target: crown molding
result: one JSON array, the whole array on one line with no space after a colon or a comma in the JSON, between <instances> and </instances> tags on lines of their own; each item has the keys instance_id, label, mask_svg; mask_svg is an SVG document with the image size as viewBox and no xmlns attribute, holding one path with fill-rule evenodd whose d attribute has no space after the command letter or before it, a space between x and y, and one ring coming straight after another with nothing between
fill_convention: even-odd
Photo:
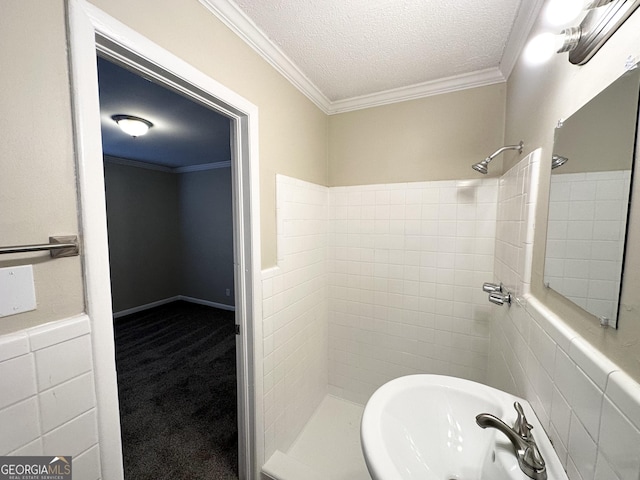
<instances>
[{"instance_id":1,"label":"crown molding","mask_svg":"<svg viewBox=\"0 0 640 480\"><path fill-rule=\"evenodd\" d=\"M223 162L219 162L203 164L195 165L174 168L170 169L175 173L185 173L201 171L232 167L231 166L231 161L227 161Z\"/></svg>"},{"instance_id":2,"label":"crown molding","mask_svg":"<svg viewBox=\"0 0 640 480\"><path fill-rule=\"evenodd\" d=\"M541 11L544 4L544 0L521 0L520 6L515 20L507 41L499 67L505 79L508 79L524 47L528 37Z\"/></svg>"},{"instance_id":3,"label":"crown molding","mask_svg":"<svg viewBox=\"0 0 640 480\"><path fill-rule=\"evenodd\" d=\"M175 174L209 170L223 168L231 167L231 161L219 162L179 167L169 167L136 160L129 159L107 155L103 157L104 162L119 165L150 170L158 171Z\"/></svg>"},{"instance_id":4,"label":"crown molding","mask_svg":"<svg viewBox=\"0 0 640 480\"><path fill-rule=\"evenodd\" d=\"M226 0L199 0L202 5L210 11L252 48L265 60L324 112L328 113L330 102L324 94L316 87L287 55L267 37L257 25L233 2Z\"/></svg>"},{"instance_id":5,"label":"crown molding","mask_svg":"<svg viewBox=\"0 0 640 480\"><path fill-rule=\"evenodd\" d=\"M116 157L108 155L104 155L103 160L106 163L145 169L150 170L159 171L167 173L173 173L172 168L165 166L120 157Z\"/></svg>"},{"instance_id":6,"label":"crown molding","mask_svg":"<svg viewBox=\"0 0 640 480\"><path fill-rule=\"evenodd\" d=\"M483 70L444 78L380 92L332 102L329 114L335 114L410 100L484 86L505 82L505 78L497 67Z\"/></svg>"},{"instance_id":7,"label":"crown molding","mask_svg":"<svg viewBox=\"0 0 640 480\"><path fill-rule=\"evenodd\" d=\"M331 102L281 49L274 44L240 8L231 0L199 0L201 4L211 12L325 113L330 115L430 96L505 82L512 70L545 0L522 0L514 25L508 39L499 67L487 69L370 94Z\"/></svg>"}]
</instances>

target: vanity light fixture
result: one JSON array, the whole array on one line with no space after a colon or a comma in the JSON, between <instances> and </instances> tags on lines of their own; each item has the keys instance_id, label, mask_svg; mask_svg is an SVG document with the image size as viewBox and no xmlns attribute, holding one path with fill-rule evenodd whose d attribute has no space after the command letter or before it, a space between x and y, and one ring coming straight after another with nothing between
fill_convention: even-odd
<instances>
[{"instance_id":1,"label":"vanity light fixture","mask_svg":"<svg viewBox=\"0 0 640 480\"><path fill-rule=\"evenodd\" d=\"M631 15L640 5L640 0L556 0L549 5L547 12L548 22L558 25L565 24L586 11L586 15L579 25L563 29L558 36L548 32L533 38L529 43L524 53L529 63L538 64L550 59L554 52L559 53L569 52L569 60L571 64L580 65L587 63L615 32ZM551 15L555 20L549 19Z\"/></svg>"},{"instance_id":2,"label":"vanity light fixture","mask_svg":"<svg viewBox=\"0 0 640 480\"><path fill-rule=\"evenodd\" d=\"M129 115L115 115L111 117L118 125L123 132L135 138L146 134L153 125L151 122L142 118Z\"/></svg>"},{"instance_id":3,"label":"vanity light fixture","mask_svg":"<svg viewBox=\"0 0 640 480\"><path fill-rule=\"evenodd\" d=\"M606 5L614 0L556 0L549 3L546 9L545 15L547 23L551 25L558 26L565 25L576 20L586 11Z\"/></svg>"}]
</instances>

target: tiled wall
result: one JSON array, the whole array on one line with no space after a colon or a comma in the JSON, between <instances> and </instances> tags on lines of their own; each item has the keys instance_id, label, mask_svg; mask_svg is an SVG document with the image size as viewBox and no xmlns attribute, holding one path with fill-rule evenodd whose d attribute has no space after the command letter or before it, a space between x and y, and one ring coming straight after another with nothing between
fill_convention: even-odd
<instances>
[{"instance_id":1,"label":"tiled wall","mask_svg":"<svg viewBox=\"0 0 640 480\"><path fill-rule=\"evenodd\" d=\"M620 284L620 268L624 251L624 235L627 218L631 172L627 171L594 172L552 175L549 211L549 226L547 245L547 260L545 264L545 283L594 315L615 319L617 313Z\"/></svg>"},{"instance_id":2,"label":"tiled wall","mask_svg":"<svg viewBox=\"0 0 640 480\"><path fill-rule=\"evenodd\" d=\"M276 450L286 451L327 392L328 376L327 292L326 257L327 252L328 188L277 175L278 267L263 271L264 399L265 437L265 458L269 458Z\"/></svg>"},{"instance_id":3,"label":"tiled wall","mask_svg":"<svg viewBox=\"0 0 640 480\"><path fill-rule=\"evenodd\" d=\"M498 180L488 179L327 188L283 176L277 176L278 267L263 271L264 309L265 458L277 450L286 451L328 389L338 396L364 404L374 390L392 378L413 373L440 373L485 381L489 342L489 306L478 285L493 278L494 241Z\"/></svg>"},{"instance_id":4,"label":"tiled wall","mask_svg":"<svg viewBox=\"0 0 640 480\"><path fill-rule=\"evenodd\" d=\"M99 459L92 357L89 318L83 315L71 319L50 323L14 334L0 336L0 455L40 455L73 456L73 469L74 479L93 480L100 478L100 463Z\"/></svg>"},{"instance_id":5,"label":"tiled wall","mask_svg":"<svg viewBox=\"0 0 640 480\"><path fill-rule=\"evenodd\" d=\"M540 148L520 161L500 178L498 200L498 209L496 234L495 271L496 278L502 282L508 291L520 296L529 292L531 279L531 267L535 218L535 208L537 200L537 187L539 179L540 161Z\"/></svg>"},{"instance_id":6,"label":"tiled wall","mask_svg":"<svg viewBox=\"0 0 640 480\"><path fill-rule=\"evenodd\" d=\"M493 278L493 266L497 189L497 179L480 179L465 181L445 181L330 188L331 247L330 251L329 324L330 392L360 403L366 402L373 391L390 379L413 373L437 373L484 381L489 347L489 304L478 286Z\"/></svg>"},{"instance_id":7,"label":"tiled wall","mask_svg":"<svg viewBox=\"0 0 640 480\"><path fill-rule=\"evenodd\" d=\"M566 468L570 480L638 480L640 476L640 386L583 340L533 298L525 296L524 302L496 312L495 328L492 333L492 354L490 360L490 385L526 398L531 404L554 444L555 449Z\"/></svg>"},{"instance_id":8,"label":"tiled wall","mask_svg":"<svg viewBox=\"0 0 640 480\"><path fill-rule=\"evenodd\" d=\"M509 307L495 307L491 338L491 354L489 360L489 384L528 399L550 437L559 456L571 480L638 480L640 476L640 386L594 349L528 293L526 287L527 271L521 264L524 277L517 277L521 273L506 270L496 252L496 280L511 282L513 278L522 282L514 287L524 293ZM503 188L511 191L505 198L535 196L536 180L529 184L520 180L513 172L524 170L532 158L526 158L503 177L500 196ZM514 210L500 208L498 221L520 222L527 233L519 237L520 248L526 249L526 239L530 238L534 220L529 214L535 207L531 204L529 209L522 209L520 219L513 217ZM498 228L497 244L512 244L515 238L513 232Z\"/></svg>"}]
</instances>

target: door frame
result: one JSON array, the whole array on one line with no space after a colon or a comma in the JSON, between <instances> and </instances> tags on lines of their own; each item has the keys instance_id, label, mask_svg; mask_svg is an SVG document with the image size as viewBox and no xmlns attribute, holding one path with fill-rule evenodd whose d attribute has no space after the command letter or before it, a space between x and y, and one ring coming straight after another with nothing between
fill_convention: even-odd
<instances>
[{"instance_id":1,"label":"door frame","mask_svg":"<svg viewBox=\"0 0 640 480\"><path fill-rule=\"evenodd\" d=\"M199 102L232 119L232 173L234 240L234 273L236 297L236 323L240 325L240 333L236 342L237 350L239 457L239 479L258 479L264 459L262 348L262 285L261 281L258 134L258 108L231 90L84 0L67 0L67 13L72 109L82 244L86 311L91 320L99 445L102 479L123 480L122 451L113 329L100 118L96 57L98 53Z\"/></svg>"}]
</instances>

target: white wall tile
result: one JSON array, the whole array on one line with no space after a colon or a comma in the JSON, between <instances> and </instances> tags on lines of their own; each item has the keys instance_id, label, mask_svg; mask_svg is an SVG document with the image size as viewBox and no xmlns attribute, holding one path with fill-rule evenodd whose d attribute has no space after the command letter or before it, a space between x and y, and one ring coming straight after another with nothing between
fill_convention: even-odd
<instances>
[{"instance_id":1,"label":"white wall tile","mask_svg":"<svg viewBox=\"0 0 640 480\"><path fill-rule=\"evenodd\" d=\"M568 449L569 456L574 463L583 480L593 480L595 469L597 450L596 444L575 414L573 414L571 420Z\"/></svg>"},{"instance_id":2,"label":"white wall tile","mask_svg":"<svg viewBox=\"0 0 640 480\"><path fill-rule=\"evenodd\" d=\"M3 386L0 395L4 402L13 401L18 397L30 396L26 400L20 401L0 410L0 422L2 429L0 436L0 454L23 455L41 455L46 453L44 434L54 424L70 421L69 425L75 425L73 417L95 407L94 385L89 361L89 373L79 379L83 394L61 390L62 397L54 401L50 398L54 390L48 390L41 394L37 388L36 376L37 364L35 357L45 350L57 353L46 360L55 364L59 371L52 373L53 378L75 379L68 384L74 384L79 371L86 371L85 367L80 368L72 362L61 361L56 355L67 355L81 362L75 350L79 348L85 353L90 350L88 333L89 329L89 319L85 314L73 318L43 325L14 334L0 337L0 345L7 346L12 360L0 362L0 382ZM68 447L81 438L81 431L85 431L85 438L90 438L86 445L97 443L95 418L93 428L76 429L73 436L57 437L54 448L49 440L49 446L57 451L51 453L69 452ZM99 464L95 464L95 476L81 478L100 478ZM83 341L85 346L78 347ZM78 340L84 336L85 340Z\"/></svg>"},{"instance_id":3,"label":"white wall tile","mask_svg":"<svg viewBox=\"0 0 640 480\"><path fill-rule=\"evenodd\" d=\"M622 480L638 480L640 469L640 433L620 410L613 405L609 399L605 398L603 405L601 423L600 446L602 452L608 460L611 466Z\"/></svg>"},{"instance_id":4,"label":"white wall tile","mask_svg":"<svg viewBox=\"0 0 640 480\"><path fill-rule=\"evenodd\" d=\"M39 456L44 455L43 451L42 438L37 438L37 439L9 453L10 456Z\"/></svg>"},{"instance_id":5,"label":"white wall tile","mask_svg":"<svg viewBox=\"0 0 640 480\"><path fill-rule=\"evenodd\" d=\"M92 373L87 373L43 392L39 396L42 429L43 433L48 432L57 427L82 414L95 406L95 393Z\"/></svg>"},{"instance_id":6,"label":"white wall tile","mask_svg":"<svg viewBox=\"0 0 640 480\"><path fill-rule=\"evenodd\" d=\"M38 378L38 388L40 392L87 372L92 370L91 342L89 335L85 335L39 350L35 352L36 369Z\"/></svg>"},{"instance_id":7,"label":"white wall tile","mask_svg":"<svg viewBox=\"0 0 640 480\"><path fill-rule=\"evenodd\" d=\"M366 237L354 239L356 247L366 240L375 246L365 267L360 250L340 248L340 238L329 252L334 254L334 268L330 275L330 284L350 287L346 290L329 288L329 327L330 335L329 343L330 385L349 399L366 399L366 395L391 378L409 373L445 371L451 374L482 380L485 375L489 330L480 326L487 320L481 313L481 307L486 306L486 296L474 294L481 283L492 277L496 210L497 182L493 178L465 182L429 182L329 189L329 204L342 202L347 209L355 205L349 199L363 198L368 188L376 188L376 215L379 223ZM482 224L484 235L480 247L476 249L477 222ZM370 330L378 333L375 349L368 348ZM364 212L353 209L352 222L363 221ZM339 219L330 220L329 230L339 227ZM350 330L341 331L332 327L349 323ZM376 365L388 372L382 375L370 365ZM341 262L348 266L348 277L344 277ZM477 207L477 200L481 195L487 204ZM335 362L339 358L345 360L353 367L345 369L343 361ZM451 336L455 329L461 330L464 335ZM389 318L391 323L371 323ZM350 321L351 315L357 316L358 321ZM450 350L441 348L446 342ZM349 335L349 342L345 338L338 335Z\"/></svg>"},{"instance_id":8,"label":"white wall tile","mask_svg":"<svg viewBox=\"0 0 640 480\"><path fill-rule=\"evenodd\" d=\"M70 339L90 333L90 323L87 315L79 315L79 316L38 326L28 330L29 339L32 351L36 351Z\"/></svg>"},{"instance_id":9,"label":"white wall tile","mask_svg":"<svg viewBox=\"0 0 640 480\"><path fill-rule=\"evenodd\" d=\"M568 478L581 480L626 478L636 480L640 477L640 441L637 437L640 423L640 385L633 381L580 337L561 320L530 295L525 295L507 312L498 313L493 323L491 344L492 350L489 360L490 381L495 385L524 396L530 401L541 419L545 418L547 408L543 399L549 387L540 376L541 371L548 373L553 384L548 429L559 457L566 465ZM519 218L512 196L500 196L496 248L496 279L517 287L519 283L518 273L508 264L514 257L513 251L524 247L522 234L516 240L513 224L525 218L524 211ZM568 285L585 296L577 300L586 303L590 288L604 288L603 284L583 283L585 270L597 272L598 280L610 281L609 259L614 257L614 251L600 234L601 243L596 247L595 259L585 263L570 262L557 263L554 281L564 283L565 277L569 279ZM616 230L610 225L594 226L597 220L589 221L579 205L560 220L549 222L549 236L563 241L550 244L552 248L575 254L585 243L581 237L569 246L566 241L567 233L586 235L593 231ZM608 183L598 188L583 175L573 175L566 187L551 190L552 201L593 202L595 198L614 196L614 188ZM510 185L515 172L509 171L500 181L500 188L513 195L517 190ZM522 350L530 348L532 353L524 356ZM530 334L530 342L525 341L527 330ZM600 208L603 213L611 204ZM521 169L523 165L516 165L513 170ZM502 224L508 217L510 224Z\"/></svg>"},{"instance_id":10,"label":"white wall tile","mask_svg":"<svg viewBox=\"0 0 640 480\"><path fill-rule=\"evenodd\" d=\"M613 371L609 376L606 388L606 395L626 416L636 428L640 430L640 386L625 373L621 371ZM617 369L614 365L612 370Z\"/></svg>"},{"instance_id":11,"label":"white wall tile","mask_svg":"<svg viewBox=\"0 0 640 480\"><path fill-rule=\"evenodd\" d=\"M2 388L0 388L0 409L4 408L14 403L28 398L36 393L35 372L33 354L27 354L4 361L0 363L0 378L2 382Z\"/></svg>"},{"instance_id":12,"label":"white wall tile","mask_svg":"<svg viewBox=\"0 0 640 480\"><path fill-rule=\"evenodd\" d=\"M619 478L613 470L610 465L602 454L599 454L598 456L594 478L594 480L619 480Z\"/></svg>"},{"instance_id":13,"label":"white wall tile","mask_svg":"<svg viewBox=\"0 0 640 480\"><path fill-rule=\"evenodd\" d=\"M575 375L572 389L570 399L574 412L587 430L594 441L598 441L599 428L603 397L603 393L586 375L579 367L575 367Z\"/></svg>"},{"instance_id":14,"label":"white wall tile","mask_svg":"<svg viewBox=\"0 0 640 480\"><path fill-rule=\"evenodd\" d=\"M4 455L30 443L40 436L40 429L37 398L33 397L1 410L0 411L0 425L2 425L2 435L0 435L0 455Z\"/></svg>"},{"instance_id":15,"label":"white wall tile","mask_svg":"<svg viewBox=\"0 0 640 480\"><path fill-rule=\"evenodd\" d=\"M73 474L75 478L78 478L84 480L97 480L101 477L100 462L100 456L98 447L96 446L84 452L80 455L72 459Z\"/></svg>"},{"instance_id":16,"label":"white wall tile","mask_svg":"<svg viewBox=\"0 0 640 480\"><path fill-rule=\"evenodd\" d=\"M66 455L76 456L98 443L96 416L95 408L74 418L68 422L44 435L43 442L44 454L49 455L60 455L63 453ZM64 452L61 452L60 448L64 448Z\"/></svg>"},{"instance_id":17,"label":"white wall tile","mask_svg":"<svg viewBox=\"0 0 640 480\"><path fill-rule=\"evenodd\" d=\"M24 331L8 335L0 336L0 362L19 356L24 355L30 352L28 334Z\"/></svg>"}]
</instances>

